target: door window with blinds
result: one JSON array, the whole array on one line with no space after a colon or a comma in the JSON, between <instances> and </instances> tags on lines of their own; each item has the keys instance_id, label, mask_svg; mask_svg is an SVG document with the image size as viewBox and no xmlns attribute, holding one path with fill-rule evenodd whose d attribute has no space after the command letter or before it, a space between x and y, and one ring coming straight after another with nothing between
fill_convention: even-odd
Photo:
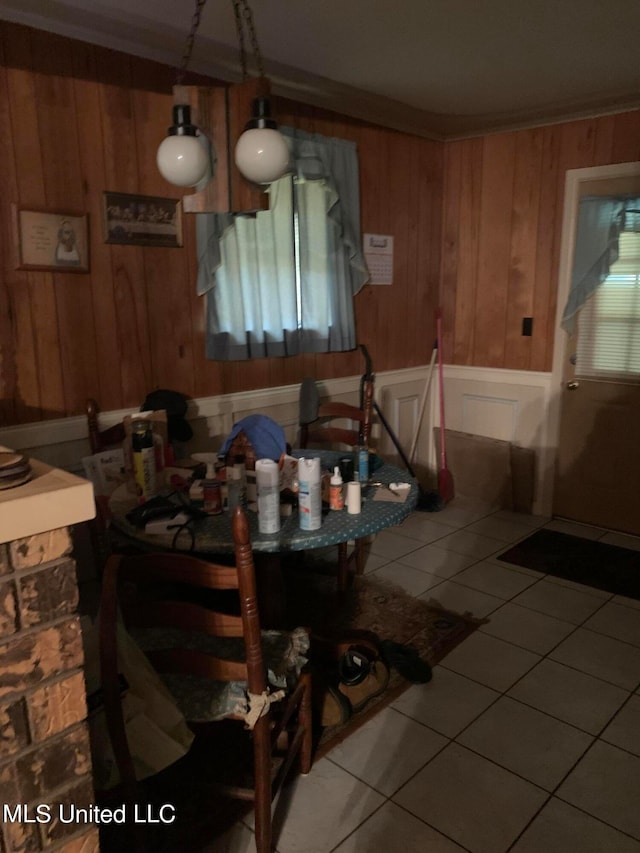
<instances>
[{"instance_id":1,"label":"door window with blinds","mask_svg":"<svg viewBox=\"0 0 640 853\"><path fill-rule=\"evenodd\" d=\"M618 258L610 267L609 274L586 302L580 311L578 324L576 376L640 382L640 233L624 231L619 234Z\"/></svg>"}]
</instances>

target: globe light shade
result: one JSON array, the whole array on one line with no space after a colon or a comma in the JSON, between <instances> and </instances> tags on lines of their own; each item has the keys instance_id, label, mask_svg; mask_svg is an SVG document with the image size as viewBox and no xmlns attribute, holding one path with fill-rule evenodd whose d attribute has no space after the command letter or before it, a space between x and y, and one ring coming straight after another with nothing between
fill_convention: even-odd
<instances>
[{"instance_id":1,"label":"globe light shade","mask_svg":"<svg viewBox=\"0 0 640 853\"><path fill-rule=\"evenodd\" d=\"M238 140L235 150L235 163L240 172L250 181L257 184L266 184L278 179L289 171L290 154L286 141L277 129L277 124L270 116L270 105L267 98L261 97L253 100L253 116L247 124L243 133Z\"/></svg>"},{"instance_id":2,"label":"globe light shade","mask_svg":"<svg viewBox=\"0 0 640 853\"><path fill-rule=\"evenodd\" d=\"M173 115L174 125L168 129L168 135L159 146L156 159L159 171L166 180L175 185L185 187L196 186L206 175L209 168L209 157L205 148L197 137L197 128L190 123L190 109L188 105L176 105L173 109Z\"/></svg>"}]
</instances>

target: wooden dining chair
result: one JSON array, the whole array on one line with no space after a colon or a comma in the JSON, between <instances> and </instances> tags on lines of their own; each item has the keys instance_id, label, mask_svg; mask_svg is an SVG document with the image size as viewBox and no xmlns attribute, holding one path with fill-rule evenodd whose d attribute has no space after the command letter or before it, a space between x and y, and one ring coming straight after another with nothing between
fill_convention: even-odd
<instances>
[{"instance_id":1,"label":"wooden dining chair","mask_svg":"<svg viewBox=\"0 0 640 853\"><path fill-rule=\"evenodd\" d=\"M134 773L134 745L128 742L118 672L117 621L119 612L128 631L144 646L140 636L147 636L147 658L169 686L195 737L187 754L176 763L200 791L211 791L254 803L257 853L270 853L272 846L271 802L296 757L302 773L310 772L312 742L310 674L304 669L295 677L285 698L269 704L270 688L257 603L254 564L247 519L241 507L236 509L233 520L236 566L222 566L183 554L169 552L110 558L105 571L99 623L101 676L107 726L126 802L138 802L142 791ZM226 720L213 721L206 718L213 713L211 702L202 703L203 691L217 692L223 684L241 685L252 703L265 703L251 731L246 729L246 716L231 713ZM234 638L242 653L236 656L218 646ZM219 608L219 598L231 595L235 606ZM189 694L196 678L197 701ZM243 772L249 769L250 783L244 781ZM188 687L179 687L186 675Z\"/></svg>"},{"instance_id":2,"label":"wooden dining chair","mask_svg":"<svg viewBox=\"0 0 640 853\"><path fill-rule=\"evenodd\" d=\"M122 444L125 437L124 424L118 423L108 428L101 430L99 427L99 416L100 410L97 402L92 397L86 400L86 410L89 442L92 455Z\"/></svg>"},{"instance_id":3,"label":"wooden dining chair","mask_svg":"<svg viewBox=\"0 0 640 853\"><path fill-rule=\"evenodd\" d=\"M370 436L374 386L372 380L364 380L362 388L362 407L339 402L328 402L317 405L317 417L310 422L309 406L301 403L299 442L301 449L330 446L336 448L346 446L354 451L359 446L368 446ZM339 591L345 591L354 575L363 574L366 554L364 539L355 539L353 550L349 551L349 542L338 543L337 585ZM344 426L344 421L350 421L352 426ZM307 412L302 415L303 407ZM357 459L355 465L357 471Z\"/></svg>"}]
</instances>

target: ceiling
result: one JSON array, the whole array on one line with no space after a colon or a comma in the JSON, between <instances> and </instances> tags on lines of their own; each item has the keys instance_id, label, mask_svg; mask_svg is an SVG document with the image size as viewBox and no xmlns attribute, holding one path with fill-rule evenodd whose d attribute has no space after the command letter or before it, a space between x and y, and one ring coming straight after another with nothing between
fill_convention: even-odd
<instances>
[{"instance_id":1,"label":"ceiling","mask_svg":"<svg viewBox=\"0 0 640 853\"><path fill-rule=\"evenodd\" d=\"M254 19L267 74L277 94L420 135L443 139L467 136L640 107L640 64L638 57L640 2L629 0L428 0L252 0ZM0 17L176 65L180 62L195 6L191 0L1 0ZM230 81L240 80L232 0L210 0L204 8L189 69Z\"/></svg>"}]
</instances>

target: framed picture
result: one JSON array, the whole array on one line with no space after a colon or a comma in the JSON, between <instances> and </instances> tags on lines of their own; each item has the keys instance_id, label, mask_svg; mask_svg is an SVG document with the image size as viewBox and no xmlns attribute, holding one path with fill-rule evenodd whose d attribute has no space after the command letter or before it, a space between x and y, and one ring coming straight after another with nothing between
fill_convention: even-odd
<instances>
[{"instance_id":1,"label":"framed picture","mask_svg":"<svg viewBox=\"0 0 640 853\"><path fill-rule=\"evenodd\" d=\"M166 247L182 247L182 223L180 202L174 199L110 192L104 192L104 212L105 242L128 245Z\"/></svg>"},{"instance_id":2,"label":"framed picture","mask_svg":"<svg viewBox=\"0 0 640 853\"><path fill-rule=\"evenodd\" d=\"M84 214L23 209L14 204L12 210L14 225L16 252L16 268L26 270L42 270L87 273L89 269L88 216Z\"/></svg>"}]
</instances>

